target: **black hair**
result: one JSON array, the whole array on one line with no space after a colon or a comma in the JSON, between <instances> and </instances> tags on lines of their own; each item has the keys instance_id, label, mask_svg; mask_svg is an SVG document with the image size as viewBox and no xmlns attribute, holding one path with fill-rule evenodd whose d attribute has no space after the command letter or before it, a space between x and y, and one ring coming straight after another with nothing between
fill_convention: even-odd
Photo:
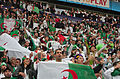
<instances>
[{"instance_id":1,"label":"black hair","mask_svg":"<svg viewBox=\"0 0 120 79\"><path fill-rule=\"evenodd\" d=\"M114 62L113 65L114 66L116 66L120 61L116 61L118 62Z\"/></svg>"},{"instance_id":2,"label":"black hair","mask_svg":"<svg viewBox=\"0 0 120 79\"><path fill-rule=\"evenodd\" d=\"M18 60L21 62L21 59L19 58L15 59Z\"/></svg>"},{"instance_id":3,"label":"black hair","mask_svg":"<svg viewBox=\"0 0 120 79\"><path fill-rule=\"evenodd\" d=\"M7 71L7 70L11 71L12 70L7 67L3 72Z\"/></svg>"},{"instance_id":4,"label":"black hair","mask_svg":"<svg viewBox=\"0 0 120 79\"><path fill-rule=\"evenodd\" d=\"M55 50L55 55L56 53L56 51L61 50L60 48Z\"/></svg>"}]
</instances>

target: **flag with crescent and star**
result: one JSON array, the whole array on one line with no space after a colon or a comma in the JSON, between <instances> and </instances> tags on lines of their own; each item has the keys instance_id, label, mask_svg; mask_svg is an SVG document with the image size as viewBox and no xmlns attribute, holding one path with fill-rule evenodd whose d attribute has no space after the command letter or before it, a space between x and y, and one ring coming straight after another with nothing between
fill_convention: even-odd
<instances>
[{"instance_id":1,"label":"flag with crescent and star","mask_svg":"<svg viewBox=\"0 0 120 79\"><path fill-rule=\"evenodd\" d=\"M38 66L38 74L37 79L96 79L96 77L93 70L90 66L82 65L70 63L61 62L57 62L53 61L55 62L50 61L48 62L40 62Z\"/></svg>"},{"instance_id":2,"label":"flag with crescent and star","mask_svg":"<svg viewBox=\"0 0 120 79\"><path fill-rule=\"evenodd\" d=\"M17 40L16 40L12 37L6 33L2 33L4 34L0 35L0 46L7 50L8 50L8 56L11 57L21 58L21 60L23 56L30 56L28 55L32 52L31 51L23 47L19 44Z\"/></svg>"},{"instance_id":3,"label":"flag with crescent and star","mask_svg":"<svg viewBox=\"0 0 120 79\"><path fill-rule=\"evenodd\" d=\"M15 24L15 20L13 19L0 18L0 32L3 32L4 30L5 27L9 32L13 29Z\"/></svg>"}]
</instances>

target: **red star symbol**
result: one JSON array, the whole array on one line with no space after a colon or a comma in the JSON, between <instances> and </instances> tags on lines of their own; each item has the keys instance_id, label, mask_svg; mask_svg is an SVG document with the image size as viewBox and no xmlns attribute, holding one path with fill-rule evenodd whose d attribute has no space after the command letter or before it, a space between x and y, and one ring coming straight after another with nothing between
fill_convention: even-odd
<instances>
[{"instance_id":1,"label":"red star symbol","mask_svg":"<svg viewBox=\"0 0 120 79\"><path fill-rule=\"evenodd\" d=\"M7 26L3 26L6 28L7 28Z\"/></svg>"},{"instance_id":2,"label":"red star symbol","mask_svg":"<svg viewBox=\"0 0 120 79\"><path fill-rule=\"evenodd\" d=\"M63 76L63 79L67 79L68 77Z\"/></svg>"},{"instance_id":3,"label":"red star symbol","mask_svg":"<svg viewBox=\"0 0 120 79\"><path fill-rule=\"evenodd\" d=\"M7 41L5 44L4 42L4 46L8 43Z\"/></svg>"}]
</instances>

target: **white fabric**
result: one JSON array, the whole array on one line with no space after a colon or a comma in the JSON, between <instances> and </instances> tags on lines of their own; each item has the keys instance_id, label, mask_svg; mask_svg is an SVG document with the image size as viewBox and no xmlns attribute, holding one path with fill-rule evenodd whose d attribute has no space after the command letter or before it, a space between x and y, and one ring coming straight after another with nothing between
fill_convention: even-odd
<instances>
[{"instance_id":1,"label":"white fabric","mask_svg":"<svg viewBox=\"0 0 120 79\"><path fill-rule=\"evenodd\" d=\"M105 79L112 79L111 73L114 71L114 67L113 67L109 69L104 72Z\"/></svg>"},{"instance_id":2,"label":"white fabric","mask_svg":"<svg viewBox=\"0 0 120 79\"><path fill-rule=\"evenodd\" d=\"M47 21L45 19L43 22L44 27L47 28L48 28Z\"/></svg>"},{"instance_id":3,"label":"white fabric","mask_svg":"<svg viewBox=\"0 0 120 79\"><path fill-rule=\"evenodd\" d=\"M116 69L113 67L111 68L110 68L104 72L105 79L120 79L120 76L111 76L111 73Z\"/></svg>"},{"instance_id":4,"label":"white fabric","mask_svg":"<svg viewBox=\"0 0 120 79\"><path fill-rule=\"evenodd\" d=\"M31 12L33 9L32 5L31 4L27 6L27 10Z\"/></svg>"},{"instance_id":5,"label":"white fabric","mask_svg":"<svg viewBox=\"0 0 120 79\"><path fill-rule=\"evenodd\" d=\"M33 29L36 27L38 27L39 23L33 23Z\"/></svg>"},{"instance_id":6,"label":"white fabric","mask_svg":"<svg viewBox=\"0 0 120 79\"><path fill-rule=\"evenodd\" d=\"M8 31L10 31L14 28L15 22L15 20L13 19L4 19L4 24L5 22L4 26L8 26L6 27Z\"/></svg>"},{"instance_id":7,"label":"white fabric","mask_svg":"<svg viewBox=\"0 0 120 79\"><path fill-rule=\"evenodd\" d=\"M23 47L13 38L9 35L5 33L1 35L0 38L0 46L1 46L7 50L8 50L8 56L11 57L13 56L14 57L22 58L24 55L29 56L29 55L31 51Z\"/></svg>"},{"instance_id":8,"label":"white fabric","mask_svg":"<svg viewBox=\"0 0 120 79\"><path fill-rule=\"evenodd\" d=\"M114 77L112 78L114 79L120 79L120 76L116 76Z\"/></svg>"},{"instance_id":9,"label":"white fabric","mask_svg":"<svg viewBox=\"0 0 120 79\"><path fill-rule=\"evenodd\" d=\"M4 77L5 77L4 74L1 73L0 75L0 79Z\"/></svg>"},{"instance_id":10,"label":"white fabric","mask_svg":"<svg viewBox=\"0 0 120 79\"><path fill-rule=\"evenodd\" d=\"M61 79L64 77L62 76L68 77L69 73L68 72L64 72L62 73L63 70L68 69L69 69L69 67L67 63L59 62L40 62L38 66L38 72L37 79Z\"/></svg>"},{"instance_id":11,"label":"white fabric","mask_svg":"<svg viewBox=\"0 0 120 79\"><path fill-rule=\"evenodd\" d=\"M54 51L60 47L60 43L56 41L48 41L46 45L47 49L48 48L48 44L51 43L51 45L54 50Z\"/></svg>"},{"instance_id":12,"label":"white fabric","mask_svg":"<svg viewBox=\"0 0 120 79\"><path fill-rule=\"evenodd\" d=\"M29 78L26 72L26 68L24 71L25 75L25 78L23 79L29 79Z\"/></svg>"},{"instance_id":13,"label":"white fabric","mask_svg":"<svg viewBox=\"0 0 120 79\"><path fill-rule=\"evenodd\" d=\"M39 46L40 42L41 41L37 38L38 39L33 38L33 40L36 46Z\"/></svg>"}]
</instances>

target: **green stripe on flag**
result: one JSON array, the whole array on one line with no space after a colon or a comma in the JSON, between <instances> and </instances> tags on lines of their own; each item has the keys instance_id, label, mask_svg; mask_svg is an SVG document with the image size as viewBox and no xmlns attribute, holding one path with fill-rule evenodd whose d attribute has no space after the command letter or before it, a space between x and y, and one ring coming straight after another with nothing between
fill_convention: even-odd
<instances>
[{"instance_id":1,"label":"green stripe on flag","mask_svg":"<svg viewBox=\"0 0 120 79\"><path fill-rule=\"evenodd\" d=\"M36 48L35 44L31 35L28 31L27 29L26 32L28 36L29 36L31 40L33 45L32 46L31 50L34 51Z\"/></svg>"},{"instance_id":2,"label":"green stripe on flag","mask_svg":"<svg viewBox=\"0 0 120 79\"><path fill-rule=\"evenodd\" d=\"M39 14L39 10L40 12L39 8L34 6L33 9L33 11Z\"/></svg>"},{"instance_id":3,"label":"green stripe on flag","mask_svg":"<svg viewBox=\"0 0 120 79\"><path fill-rule=\"evenodd\" d=\"M92 68L89 66L84 65L74 64L70 63L72 64L69 64L69 69L75 71L76 75L77 73L78 79L97 79ZM69 72L69 76L68 79L73 79L74 75L70 73Z\"/></svg>"},{"instance_id":4,"label":"green stripe on flag","mask_svg":"<svg viewBox=\"0 0 120 79\"><path fill-rule=\"evenodd\" d=\"M4 18L0 18L0 32L1 32L5 31L3 30L4 26Z\"/></svg>"},{"instance_id":5,"label":"green stripe on flag","mask_svg":"<svg viewBox=\"0 0 120 79\"><path fill-rule=\"evenodd\" d=\"M17 30L13 31L9 34L13 37L15 37L19 35L19 31Z\"/></svg>"}]
</instances>

